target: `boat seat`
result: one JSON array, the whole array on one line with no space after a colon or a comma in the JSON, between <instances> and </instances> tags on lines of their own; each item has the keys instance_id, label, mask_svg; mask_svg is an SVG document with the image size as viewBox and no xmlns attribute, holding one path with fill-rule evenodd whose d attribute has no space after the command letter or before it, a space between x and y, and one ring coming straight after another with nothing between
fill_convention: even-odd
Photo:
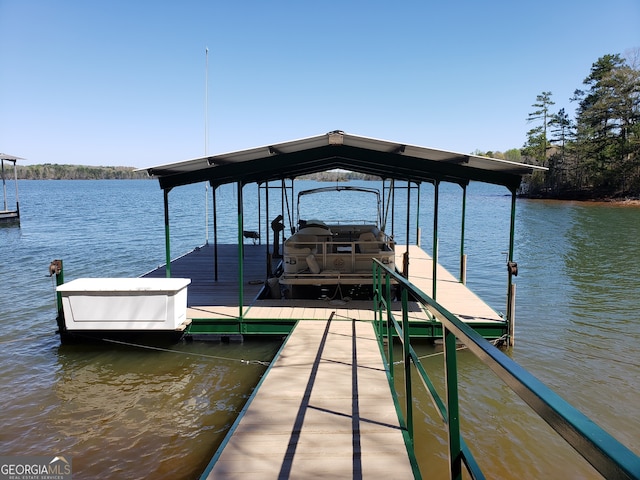
<instances>
[{"instance_id":1,"label":"boat seat","mask_svg":"<svg viewBox=\"0 0 640 480\"><path fill-rule=\"evenodd\" d=\"M372 232L365 232L360 234L358 242L360 252L369 254L376 253L380 251L380 246L374 233Z\"/></svg>"},{"instance_id":2,"label":"boat seat","mask_svg":"<svg viewBox=\"0 0 640 480\"><path fill-rule=\"evenodd\" d=\"M296 233L284 242L284 254L304 254L305 256L311 253L317 253L317 247L318 237L315 235L309 235L298 233Z\"/></svg>"},{"instance_id":3,"label":"boat seat","mask_svg":"<svg viewBox=\"0 0 640 480\"><path fill-rule=\"evenodd\" d=\"M297 233L297 235L311 236L316 237L311 241L324 242L331 242L333 238L332 232L329 228L313 227L307 227L301 228Z\"/></svg>"},{"instance_id":4,"label":"boat seat","mask_svg":"<svg viewBox=\"0 0 640 480\"><path fill-rule=\"evenodd\" d=\"M305 256L311 253L311 248L300 248L293 245L286 245L285 243L284 250L284 254L287 255L303 255Z\"/></svg>"}]
</instances>

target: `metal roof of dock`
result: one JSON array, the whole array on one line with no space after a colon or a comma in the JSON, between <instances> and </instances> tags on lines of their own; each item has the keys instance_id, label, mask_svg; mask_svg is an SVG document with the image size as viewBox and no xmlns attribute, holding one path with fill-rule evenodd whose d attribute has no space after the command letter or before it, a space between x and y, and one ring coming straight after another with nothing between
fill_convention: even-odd
<instances>
[{"instance_id":1,"label":"metal roof of dock","mask_svg":"<svg viewBox=\"0 0 640 480\"><path fill-rule=\"evenodd\" d=\"M335 169L344 169L391 179L434 182L443 181L466 184L470 181L478 181L506 186L511 189L517 189L523 176L545 168L515 162L412 145L354 135L337 130L322 135L249 149L203 157L185 161L142 169L159 179L161 188L168 189L177 186L206 181L215 186L238 181L245 183L272 181Z\"/></svg>"},{"instance_id":2,"label":"metal roof of dock","mask_svg":"<svg viewBox=\"0 0 640 480\"><path fill-rule=\"evenodd\" d=\"M0 153L0 160L5 160L10 161L15 163L19 160L24 160L24 158L19 157L11 155L4 153Z\"/></svg>"}]
</instances>

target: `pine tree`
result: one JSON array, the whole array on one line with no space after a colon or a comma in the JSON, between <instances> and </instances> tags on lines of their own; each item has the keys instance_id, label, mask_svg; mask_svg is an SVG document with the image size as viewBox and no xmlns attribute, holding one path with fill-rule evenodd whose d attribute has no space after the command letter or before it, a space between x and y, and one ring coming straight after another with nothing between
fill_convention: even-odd
<instances>
[{"instance_id":1,"label":"pine tree","mask_svg":"<svg viewBox=\"0 0 640 480\"><path fill-rule=\"evenodd\" d=\"M547 134L550 116L549 107L555 104L551 99L552 93L548 91L542 93L536 97L536 103L531 105L538 109L533 112L529 113L527 120L529 122L540 120L541 124L530 130L527 134L528 139L525 145L525 154L534 158L539 165L546 166L546 154L549 144Z\"/></svg>"},{"instance_id":2,"label":"pine tree","mask_svg":"<svg viewBox=\"0 0 640 480\"><path fill-rule=\"evenodd\" d=\"M590 74L582 83L590 88L586 91L576 90L574 98L579 104L576 114L577 140L584 153L586 165L595 187L611 191L616 190L627 191L638 179L638 162L639 150L638 125L640 121L640 71L629 66L619 54L614 55L608 54L598 59L592 66Z\"/></svg>"}]
</instances>

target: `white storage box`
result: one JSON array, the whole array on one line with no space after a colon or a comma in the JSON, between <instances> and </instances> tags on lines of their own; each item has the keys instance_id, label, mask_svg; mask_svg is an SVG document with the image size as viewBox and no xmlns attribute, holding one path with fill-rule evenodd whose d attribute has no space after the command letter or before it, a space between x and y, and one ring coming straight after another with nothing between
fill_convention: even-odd
<instances>
[{"instance_id":1,"label":"white storage box","mask_svg":"<svg viewBox=\"0 0 640 480\"><path fill-rule=\"evenodd\" d=\"M175 330L186 320L187 286L191 283L191 279L175 278L80 278L56 287L61 294L66 326L68 330Z\"/></svg>"}]
</instances>

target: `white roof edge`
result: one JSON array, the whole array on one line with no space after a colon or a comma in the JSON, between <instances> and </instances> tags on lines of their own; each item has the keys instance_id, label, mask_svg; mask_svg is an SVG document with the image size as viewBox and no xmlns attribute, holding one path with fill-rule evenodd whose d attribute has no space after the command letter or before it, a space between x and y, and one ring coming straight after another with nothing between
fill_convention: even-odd
<instances>
[{"instance_id":1,"label":"white roof edge","mask_svg":"<svg viewBox=\"0 0 640 480\"><path fill-rule=\"evenodd\" d=\"M14 163L18 161L19 160L26 160L23 158L11 155L4 153L0 153L0 160L5 160L14 162Z\"/></svg>"},{"instance_id":2,"label":"white roof edge","mask_svg":"<svg viewBox=\"0 0 640 480\"><path fill-rule=\"evenodd\" d=\"M384 143L398 146L402 146L419 150L431 150L462 157L467 157L482 160L487 160L494 162L501 163L505 165L512 165L515 167L520 167L524 166L543 171L547 171L548 167L544 167L521 163L508 160L465 153L449 150L445 150L437 148L421 146L413 144L397 142L371 137L351 135L351 134L344 133L345 136Z\"/></svg>"},{"instance_id":3,"label":"white roof edge","mask_svg":"<svg viewBox=\"0 0 640 480\"><path fill-rule=\"evenodd\" d=\"M318 147L331 144L330 137L337 134L342 136L342 144L356 146L360 143L376 143L386 146L390 149L403 147L412 150L414 156L427 158L426 154L440 153L445 157L456 157L472 159L482 163L487 163L507 167L511 166L515 169L527 168L532 170L545 171L549 168L534 165L458 152L381 139L346 133L340 130L335 130L324 134L300 138L295 140L277 142L255 147L189 159L182 161L137 169L136 171L146 171L153 175L153 170L161 171L174 170L191 170L187 167L204 168L215 165L215 158L226 159L244 157L248 160L255 156L263 156L272 149L278 152L287 153L300 150L302 145L308 144L310 149L315 143Z\"/></svg>"},{"instance_id":4,"label":"white roof edge","mask_svg":"<svg viewBox=\"0 0 640 480\"><path fill-rule=\"evenodd\" d=\"M253 152L258 153L263 152L271 147L275 148L283 146L308 142L314 140L320 140L327 137L328 134L312 136L289 141L282 141L278 143L271 143L256 147L252 147L245 149L232 151L228 151L205 156L197 157L181 161L147 167L136 169L136 171L147 171L155 169L161 170L169 167L186 166L190 164L195 164L205 162L208 164L209 159L213 159L217 157L221 158L238 155L246 155Z\"/></svg>"}]
</instances>

